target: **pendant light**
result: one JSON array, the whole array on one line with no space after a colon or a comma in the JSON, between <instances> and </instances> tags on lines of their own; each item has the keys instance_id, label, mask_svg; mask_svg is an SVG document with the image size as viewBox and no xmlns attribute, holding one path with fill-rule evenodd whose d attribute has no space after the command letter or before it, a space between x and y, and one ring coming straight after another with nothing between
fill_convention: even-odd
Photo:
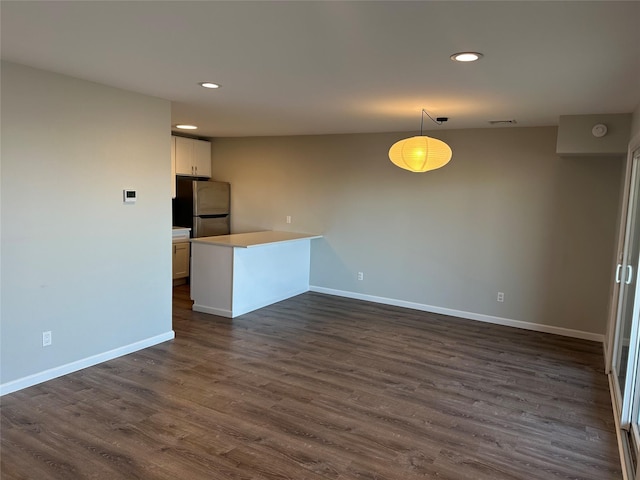
<instances>
[{"instance_id":1,"label":"pendant light","mask_svg":"<svg viewBox=\"0 0 640 480\"><path fill-rule=\"evenodd\" d=\"M449 119L445 117L439 117L435 120L422 108L420 136L415 136L401 140L392 145L389 151L389 158L398 167L414 172L423 172L439 168L447 164L450 160L452 156L451 148L443 141L423 135L423 122L425 114L437 124L441 125Z\"/></svg>"}]
</instances>

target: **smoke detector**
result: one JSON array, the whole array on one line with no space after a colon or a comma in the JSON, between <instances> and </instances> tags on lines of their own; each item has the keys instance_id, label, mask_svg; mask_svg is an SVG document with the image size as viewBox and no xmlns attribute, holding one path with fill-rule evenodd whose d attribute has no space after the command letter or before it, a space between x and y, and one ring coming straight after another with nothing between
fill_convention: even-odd
<instances>
[{"instance_id":1,"label":"smoke detector","mask_svg":"<svg viewBox=\"0 0 640 480\"><path fill-rule=\"evenodd\" d=\"M603 137L607 134L608 130L607 126L604 124L597 124L593 126L592 131L592 135L597 138L599 138Z\"/></svg>"}]
</instances>

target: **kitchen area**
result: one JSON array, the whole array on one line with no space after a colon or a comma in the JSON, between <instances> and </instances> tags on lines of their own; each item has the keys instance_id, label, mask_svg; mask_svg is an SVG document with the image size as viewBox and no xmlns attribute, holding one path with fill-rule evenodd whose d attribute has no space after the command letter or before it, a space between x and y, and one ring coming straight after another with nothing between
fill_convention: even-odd
<instances>
[{"instance_id":1,"label":"kitchen area","mask_svg":"<svg viewBox=\"0 0 640 480\"><path fill-rule=\"evenodd\" d=\"M171 144L173 216L172 248L173 286L189 284L194 311L232 318L308 291L309 287L311 240L322 237L318 235L292 232L270 231L231 233L231 184L211 179L211 142L172 135Z\"/></svg>"},{"instance_id":2,"label":"kitchen area","mask_svg":"<svg viewBox=\"0 0 640 480\"><path fill-rule=\"evenodd\" d=\"M172 240L172 277L174 286L187 283L190 275L190 238L230 234L230 187L228 183L211 181L211 143L204 140L171 135L172 206L173 223Z\"/></svg>"}]
</instances>

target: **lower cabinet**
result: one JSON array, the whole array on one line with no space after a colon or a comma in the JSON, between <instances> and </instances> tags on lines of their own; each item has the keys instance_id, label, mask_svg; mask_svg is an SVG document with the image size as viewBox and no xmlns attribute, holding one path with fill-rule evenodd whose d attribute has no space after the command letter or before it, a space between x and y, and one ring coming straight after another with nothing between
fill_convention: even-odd
<instances>
[{"instance_id":1,"label":"lower cabinet","mask_svg":"<svg viewBox=\"0 0 640 480\"><path fill-rule=\"evenodd\" d=\"M190 249L190 242L182 242L180 243L173 243L173 260L172 264L173 268L173 275L174 285L184 283L186 283L186 279L189 275Z\"/></svg>"}]
</instances>

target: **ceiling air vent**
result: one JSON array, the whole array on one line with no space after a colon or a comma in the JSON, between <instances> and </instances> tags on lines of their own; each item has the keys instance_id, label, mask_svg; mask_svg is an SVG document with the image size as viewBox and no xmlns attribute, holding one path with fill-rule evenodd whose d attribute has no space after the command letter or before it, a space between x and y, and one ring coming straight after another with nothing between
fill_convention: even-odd
<instances>
[{"instance_id":1,"label":"ceiling air vent","mask_svg":"<svg viewBox=\"0 0 640 480\"><path fill-rule=\"evenodd\" d=\"M517 124L517 121L515 119L511 119L509 120L493 120L488 122L489 124L494 125L512 125Z\"/></svg>"}]
</instances>

